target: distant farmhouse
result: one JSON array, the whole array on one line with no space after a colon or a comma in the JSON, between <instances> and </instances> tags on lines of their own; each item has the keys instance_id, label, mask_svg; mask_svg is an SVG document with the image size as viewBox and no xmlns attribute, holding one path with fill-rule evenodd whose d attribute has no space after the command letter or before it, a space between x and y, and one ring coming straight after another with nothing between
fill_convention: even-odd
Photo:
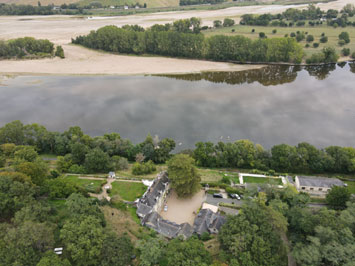
<instances>
[{"instance_id":1,"label":"distant farmhouse","mask_svg":"<svg viewBox=\"0 0 355 266\"><path fill-rule=\"evenodd\" d=\"M205 232L212 233L218 233L219 229L226 221L225 217L224 217L210 209L202 209L195 219L193 227L187 223L178 224L162 218L159 213L162 209L170 187L167 172L161 172L137 203L137 214L141 220L142 225L146 226L154 230L160 234L170 239L181 236L185 239L189 238L194 233L200 235Z\"/></svg>"},{"instance_id":2,"label":"distant farmhouse","mask_svg":"<svg viewBox=\"0 0 355 266\"><path fill-rule=\"evenodd\" d=\"M300 176L296 176L295 179L295 184L298 191L306 192L312 195L317 196L325 197L328 191L334 186L345 186L345 183L340 180L336 178L318 177Z\"/></svg>"}]
</instances>

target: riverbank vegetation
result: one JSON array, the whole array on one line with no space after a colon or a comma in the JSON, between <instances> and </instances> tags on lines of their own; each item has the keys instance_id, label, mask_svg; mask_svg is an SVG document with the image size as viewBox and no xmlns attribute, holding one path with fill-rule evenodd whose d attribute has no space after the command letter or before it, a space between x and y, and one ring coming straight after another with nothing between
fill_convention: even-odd
<instances>
[{"instance_id":1,"label":"riverbank vegetation","mask_svg":"<svg viewBox=\"0 0 355 266\"><path fill-rule=\"evenodd\" d=\"M71 41L75 44L79 44L89 48L102 50L116 53L139 54L149 54L197 59L206 59L216 61L247 62L277 62L300 63L303 56L303 51L300 45L292 38L280 38L252 40L242 36L227 36L219 35L206 38L200 32L200 20L195 18L176 21L172 24L160 25L155 25L150 28L145 30L138 26L125 26L121 28L114 26L106 26L90 33L88 36L79 36Z\"/></svg>"},{"instance_id":2,"label":"riverbank vegetation","mask_svg":"<svg viewBox=\"0 0 355 266\"><path fill-rule=\"evenodd\" d=\"M347 193L339 193L340 189L332 189L327 201L331 203L330 208L314 209L309 208L310 198L308 194L297 192L292 186L281 189L266 184L260 185L260 191L254 188L243 190L244 198L239 215L228 217L218 236L192 237L184 241L178 238L170 241L139 225L133 207L128 207L121 201L110 203L105 200L100 201L89 197L88 192L96 192L106 180L81 179L75 176L66 176L50 169L43 159L56 159L46 154L59 154L85 166L89 157L94 167L87 170L94 171L98 164L93 155L104 159L100 164L115 156L121 156L131 160L136 159L138 152L157 163L169 160L169 173L177 186L181 185L179 173L189 169L192 175L182 181L192 184L191 188L197 187L200 180L192 158L183 153L172 157L173 141L169 139L159 140L150 136L142 143L135 145L128 140L122 139L116 132L93 138L84 134L79 127L73 127L62 133L52 132L37 124L24 125L17 120L0 128L0 199L0 265L48 266L53 265L67 266L140 265L238 265L263 265L278 266L287 265L287 256L292 256L299 265L351 265L353 260L355 225L355 207L346 188L341 188ZM301 143L297 147L277 145L271 149L271 163L278 165L294 164L299 165L299 157L318 166L315 156L328 157L327 163L334 161L348 167L349 154L354 154L352 148L329 147L323 151ZM218 147L224 147L223 157L218 149L205 157L200 146L212 146L199 144L193 156L197 159L223 158L226 163L236 158L236 166L248 164L256 158L268 158L268 152L248 141L238 141L224 146L219 142ZM114 181L109 195L120 199L132 201L143 194L146 189L142 183ZM214 254L208 251L209 245L205 247L203 241L211 238L216 245ZM60 246L64 252L59 256L52 251ZM234 241L242 238L246 241ZM45 154L42 158L38 153ZM240 188L232 190L239 192Z\"/></svg>"},{"instance_id":3,"label":"riverbank vegetation","mask_svg":"<svg viewBox=\"0 0 355 266\"><path fill-rule=\"evenodd\" d=\"M33 59L49 57L58 56L64 59L64 49L60 46L54 48L54 44L48 40L36 39L29 37L25 37L23 38L19 38L6 41L0 41L0 59L13 59L11 58L20 59Z\"/></svg>"}]
</instances>

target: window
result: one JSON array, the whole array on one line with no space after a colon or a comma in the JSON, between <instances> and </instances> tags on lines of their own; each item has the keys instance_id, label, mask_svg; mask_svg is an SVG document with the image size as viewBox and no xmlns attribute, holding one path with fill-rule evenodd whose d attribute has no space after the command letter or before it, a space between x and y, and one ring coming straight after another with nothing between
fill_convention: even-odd
<instances>
[{"instance_id":1,"label":"window","mask_svg":"<svg viewBox=\"0 0 355 266\"><path fill-rule=\"evenodd\" d=\"M322 191L322 188L319 188L319 191Z\"/></svg>"},{"instance_id":2,"label":"window","mask_svg":"<svg viewBox=\"0 0 355 266\"><path fill-rule=\"evenodd\" d=\"M305 187L302 187L302 190L305 190Z\"/></svg>"},{"instance_id":3,"label":"window","mask_svg":"<svg viewBox=\"0 0 355 266\"><path fill-rule=\"evenodd\" d=\"M312 191L315 189L312 187L309 189Z\"/></svg>"}]
</instances>

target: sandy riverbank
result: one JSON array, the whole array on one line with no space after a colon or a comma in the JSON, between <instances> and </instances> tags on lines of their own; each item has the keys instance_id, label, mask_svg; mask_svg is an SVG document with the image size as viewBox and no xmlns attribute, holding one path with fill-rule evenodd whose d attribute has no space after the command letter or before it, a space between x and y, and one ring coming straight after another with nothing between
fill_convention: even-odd
<instances>
[{"instance_id":1,"label":"sandy riverbank","mask_svg":"<svg viewBox=\"0 0 355 266\"><path fill-rule=\"evenodd\" d=\"M27 36L43 39L48 39L58 45L63 45L66 55L66 59L50 59L14 61L10 60L0 61L0 73L9 74L29 74L90 75L101 74L114 75L145 74L182 73L208 71L238 71L259 68L263 66L249 65L238 65L226 63L158 57L150 57L115 55L95 51L76 46L70 45L71 38L88 33L106 25L114 25L121 26L127 24L138 24L145 27L158 23L165 24L181 18L200 17L205 25L211 25L213 20L228 17L232 17L238 20L241 15L247 13L259 14L264 13L279 13L291 7L303 8L307 5L267 5L263 6L234 7L218 10L199 10L145 14L127 16L92 19L69 16L0 16L0 39L8 39ZM351 0L337 0L339 1L316 5L324 9L341 9L345 4L354 2Z\"/></svg>"}]
</instances>

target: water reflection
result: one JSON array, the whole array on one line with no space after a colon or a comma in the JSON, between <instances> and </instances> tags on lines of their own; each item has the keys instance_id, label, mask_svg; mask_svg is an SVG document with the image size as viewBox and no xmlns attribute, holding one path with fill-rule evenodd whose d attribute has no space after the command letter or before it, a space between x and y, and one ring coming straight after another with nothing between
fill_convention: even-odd
<instances>
[{"instance_id":1,"label":"water reflection","mask_svg":"<svg viewBox=\"0 0 355 266\"><path fill-rule=\"evenodd\" d=\"M346 62L335 64L331 64L315 66L307 66L303 67L299 66L270 66L260 69L236 72L211 72L191 74L156 75L180 80L197 81L204 80L216 83L223 83L235 85L240 84L257 82L265 86L284 84L293 82L297 78L297 73L302 70L306 70L310 76L313 76L320 80L326 79L332 71L336 70L337 64L340 68L344 68L347 64ZM355 66L353 61L349 65L353 74Z\"/></svg>"},{"instance_id":2,"label":"water reflection","mask_svg":"<svg viewBox=\"0 0 355 266\"><path fill-rule=\"evenodd\" d=\"M142 141L148 133L157 134L161 137L172 137L178 142L182 142L181 149L193 147L196 141L218 141L221 136L230 136L230 141L247 138L268 147L280 143L295 144L302 141L306 141L318 146L338 145L347 146L354 146L355 118L355 107L353 101L355 97L355 74L355 66L353 62L341 68L335 65L330 66L301 68L297 67L270 67L265 69L234 73L206 73L199 75L190 75L165 77L139 76L117 77L113 76L75 77L54 76L40 77L25 76L1 80L5 86L0 86L0 125L18 119L26 123L39 123L44 125L50 130L62 131L73 125L79 125L87 133L93 136L111 132L118 132L124 137L130 138L135 142Z\"/></svg>"}]
</instances>

